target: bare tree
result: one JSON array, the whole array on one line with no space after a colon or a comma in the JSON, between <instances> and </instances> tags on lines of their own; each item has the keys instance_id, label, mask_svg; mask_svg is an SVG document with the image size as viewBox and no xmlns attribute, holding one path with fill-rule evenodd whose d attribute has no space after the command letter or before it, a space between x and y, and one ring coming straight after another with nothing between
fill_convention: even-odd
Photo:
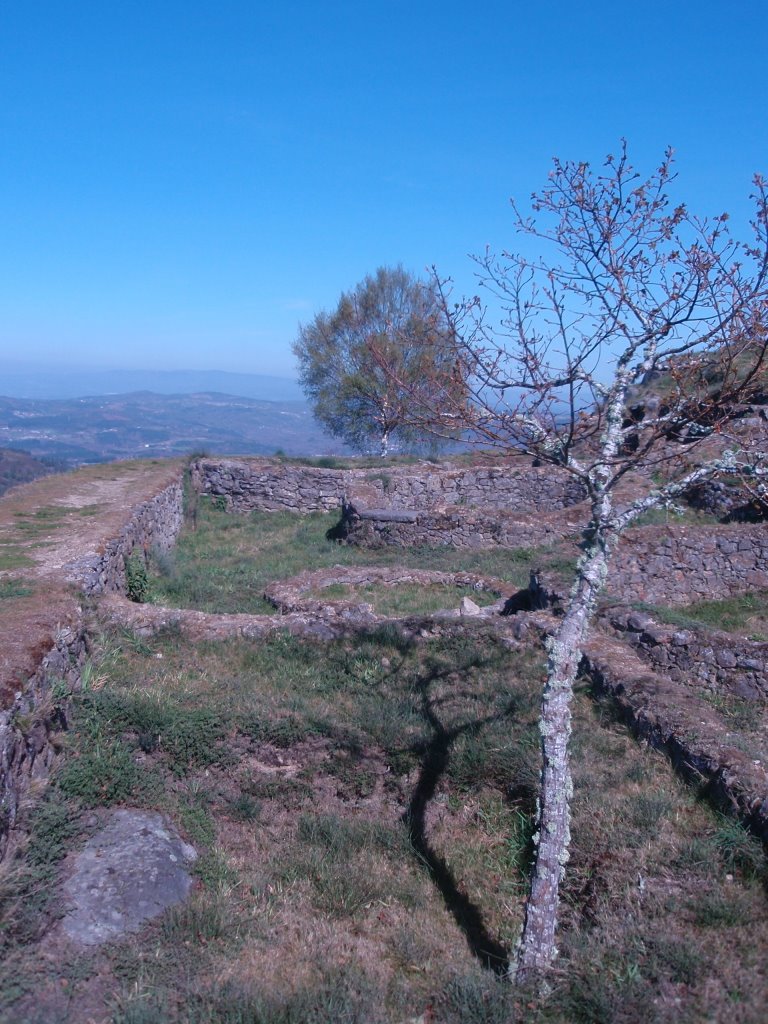
<instances>
[{"instance_id":1,"label":"bare tree","mask_svg":"<svg viewBox=\"0 0 768 1024\"><path fill-rule=\"evenodd\" d=\"M765 181L755 177L753 239L745 245L731 238L725 213L707 221L693 216L684 205L672 205L668 192L673 178L671 149L653 174L644 179L630 166L625 144L597 173L588 164L556 161L545 188L532 197L532 217L524 217L513 203L517 229L555 252L554 260L532 261L510 253L478 259L480 281L503 311L500 325L492 328L478 298L453 307L454 365L413 393L415 410L429 409L434 424L463 425L475 439L509 454L532 455L575 476L584 486L592 515L582 537L582 554L564 614L548 644L548 670L540 715L542 767L534 870L514 973L521 981L539 977L554 959L559 887L569 855L571 699L585 639L620 535L643 511L672 502L692 486L718 473L741 473L760 483L765 452L728 448L728 424L758 386L765 373L768 313L768 208ZM644 409L642 419L628 411L633 388L658 374L663 395ZM468 383L472 396L451 386L456 377ZM656 485L649 470L663 470L664 485Z\"/></svg>"}]
</instances>

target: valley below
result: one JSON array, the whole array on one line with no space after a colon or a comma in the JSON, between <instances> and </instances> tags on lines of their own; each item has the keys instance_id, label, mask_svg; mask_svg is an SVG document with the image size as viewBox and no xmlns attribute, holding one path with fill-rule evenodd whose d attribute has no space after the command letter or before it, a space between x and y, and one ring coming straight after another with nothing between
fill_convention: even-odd
<instances>
[{"instance_id":1,"label":"valley below","mask_svg":"<svg viewBox=\"0 0 768 1024\"><path fill-rule=\"evenodd\" d=\"M0 397L0 448L21 449L37 458L54 459L66 467L110 461L117 459L170 457L202 451L234 454L247 453L271 455L279 451L292 456L347 454L348 448L325 432L314 419L310 407L302 401L290 400L271 401L212 392L188 394L160 394L146 390L131 393L62 399L25 399Z\"/></svg>"}]
</instances>

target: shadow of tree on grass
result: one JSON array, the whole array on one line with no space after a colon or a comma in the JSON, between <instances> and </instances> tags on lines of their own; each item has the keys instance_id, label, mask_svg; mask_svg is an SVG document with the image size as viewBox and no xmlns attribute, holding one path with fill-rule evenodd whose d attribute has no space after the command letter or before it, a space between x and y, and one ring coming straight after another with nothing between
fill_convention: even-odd
<instances>
[{"instance_id":1,"label":"shadow of tree on grass","mask_svg":"<svg viewBox=\"0 0 768 1024\"><path fill-rule=\"evenodd\" d=\"M412 846L417 857L427 866L447 908L464 934L471 952L485 968L499 975L509 973L510 953L487 929L481 910L459 886L445 859L432 846L427 835L426 820L427 809L449 764L451 748L460 735L476 735L486 726L513 713L514 708L451 726L446 725L441 719L439 712L440 700L434 697L432 691L435 683L452 673L434 668L418 680L417 687L421 695L422 712L432 731L431 738L421 747L422 761L418 779L403 820L408 828Z\"/></svg>"}]
</instances>

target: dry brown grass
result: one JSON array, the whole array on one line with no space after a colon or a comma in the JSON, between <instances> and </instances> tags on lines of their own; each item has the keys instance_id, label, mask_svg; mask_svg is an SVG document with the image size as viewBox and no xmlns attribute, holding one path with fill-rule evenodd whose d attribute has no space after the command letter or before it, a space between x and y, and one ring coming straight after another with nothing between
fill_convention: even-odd
<instances>
[{"instance_id":1,"label":"dry brown grass","mask_svg":"<svg viewBox=\"0 0 768 1024\"><path fill-rule=\"evenodd\" d=\"M763 850L733 822L718 816L675 776L663 757L636 743L586 691L577 695L574 735L575 787L572 857L565 884L559 961L549 1002L519 993L490 969L511 952L523 911L537 763L536 724L541 654L507 649L481 631L404 647L388 634L323 647L277 638L261 645L233 642L190 646L172 634L147 643L119 633L102 640L100 670L105 686L82 705L70 743L73 757L82 737L126 747L140 771L130 798L170 814L202 853L194 899L117 947L88 956L60 948L57 971L73 978L71 1008L61 1019L74 1022L84 1006L103 1005L103 1019L117 1022L352 1021L400 1024L430 1013L440 1022L635 1022L762 1021L768 986L760 953L768 947L768 911ZM204 764L177 748L178 728L204 709L221 716L224 740ZM8 957L18 983L33 977L37 995L58 983L51 972L40 977L40 946L18 945ZM147 721L147 700L164 714L148 753L130 722ZM11 1014L28 1005L22 997L8 1004Z\"/></svg>"},{"instance_id":2,"label":"dry brown grass","mask_svg":"<svg viewBox=\"0 0 768 1024\"><path fill-rule=\"evenodd\" d=\"M429 638L412 645L387 632L322 646L279 635L259 644L236 641L192 645L171 632L148 641L118 630L96 641L92 676L100 682L75 699L70 734L49 794L48 816L30 818L33 849L75 851L92 815L114 800L156 808L169 816L201 852L194 896L134 937L102 951L84 952L63 944L56 927L59 884L68 860L27 861L0 892L0 940L3 945L0 1014L2 1021L227 1024L319 1024L325 1022L485 1024L631 1024L638 1022L762 1024L767 993L768 907L763 849L734 822L719 815L677 778L664 758L634 741L585 688L576 697L573 743L575 787L572 854L563 891L561 950L549 1001L518 991L499 977L522 920L537 781L537 721L542 652L511 647L470 624L463 636ZM97 505L89 476L80 491L40 491L38 508ZM17 614L45 616L60 607L43 589L13 602ZM114 524L102 509L83 519L87 544ZM97 468L125 493L137 500L131 469ZM50 637L50 630L24 649L38 658ZM734 744L746 736L741 721L732 718Z\"/></svg>"}]
</instances>

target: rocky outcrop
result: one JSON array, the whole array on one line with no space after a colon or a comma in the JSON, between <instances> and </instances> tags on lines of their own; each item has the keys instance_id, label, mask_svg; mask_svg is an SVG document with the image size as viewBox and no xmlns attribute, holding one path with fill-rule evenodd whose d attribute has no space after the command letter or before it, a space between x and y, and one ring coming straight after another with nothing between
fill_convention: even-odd
<instances>
[{"instance_id":1,"label":"rocky outcrop","mask_svg":"<svg viewBox=\"0 0 768 1024\"><path fill-rule=\"evenodd\" d=\"M685 496L686 503L692 507L709 514L722 521L733 522L752 522L765 520L767 511L765 503L760 501L736 480L708 480L690 489Z\"/></svg>"},{"instance_id":2,"label":"rocky outcrop","mask_svg":"<svg viewBox=\"0 0 768 1024\"><path fill-rule=\"evenodd\" d=\"M63 887L66 909L60 928L67 938L81 947L93 947L120 940L124 935L139 931L145 923L188 896L193 883L190 868L198 854L159 813L123 808L112 811L98 832L89 838L83 850L75 857L72 871Z\"/></svg>"}]
</instances>

